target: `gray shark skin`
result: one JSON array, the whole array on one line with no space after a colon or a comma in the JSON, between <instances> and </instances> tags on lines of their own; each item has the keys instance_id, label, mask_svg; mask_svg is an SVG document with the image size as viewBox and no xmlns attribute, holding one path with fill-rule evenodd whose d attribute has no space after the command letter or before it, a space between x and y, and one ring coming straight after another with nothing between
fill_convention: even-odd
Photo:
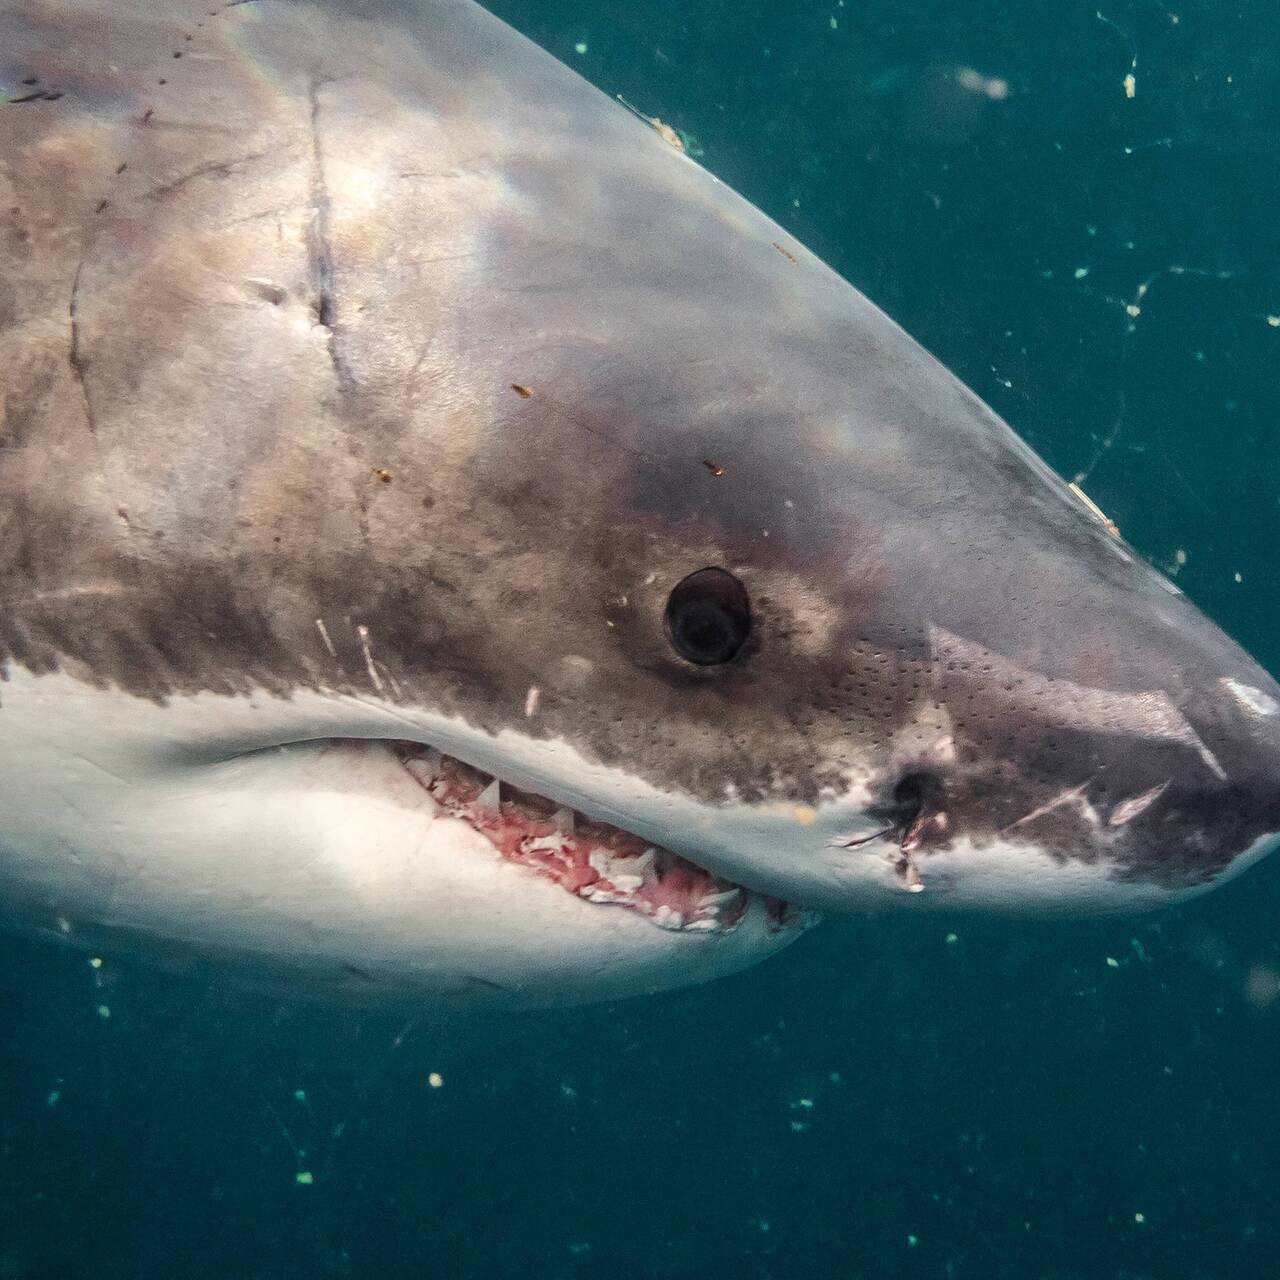
<instances>
[{"instance_id":1,"label":"gray shark skin","mask_svg":"<svg viewBox=\"0 0 1280 1280\"><path fill-rule=\"evenodd\" d=\"M1099 520L991 411L859 293L649 127L481 9L463 0L0 0L0 847L0 895L18 926L152 939L463 994L514 990L529 1001L599 998L708 978L768 954L800 928L778 911L694 934L567 891L521 866L498 866L474 918L431 850L465 838L413 788L401 743L430 744L500 779L670 850L716 877L810 912L933 903L1024 910L1150 907L1208 887L1268 851L1280 830L1280 687ZM750 604L746 638L729 661L690 662L669 635L672 590L703 568L723 569Z\"/></svg>"}]
</instances>

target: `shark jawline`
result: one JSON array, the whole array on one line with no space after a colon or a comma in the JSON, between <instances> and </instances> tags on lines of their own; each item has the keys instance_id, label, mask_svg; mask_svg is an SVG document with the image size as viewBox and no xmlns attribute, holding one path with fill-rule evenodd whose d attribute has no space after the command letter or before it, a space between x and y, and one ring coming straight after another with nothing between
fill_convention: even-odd
<instances>
[{"instance_id":1,"label":"shark jawline","mask_svg":"<svg viewBox=\"0 0 1280 1280\"><path fill-rule=\"evenodd\" d=\"M663 930L723 935L735 929L747 916L753 899L760 900L770 932L804 926L804 913L789 902L753 891L717 876L684 857L615 826L588 817L540 795L517 788L433 748L404 739L388 742L401 764L436 805L436 817L461 821L482 835L503 859L546 879L585 902L635 911Z\"/></svg>"}]
</instances>

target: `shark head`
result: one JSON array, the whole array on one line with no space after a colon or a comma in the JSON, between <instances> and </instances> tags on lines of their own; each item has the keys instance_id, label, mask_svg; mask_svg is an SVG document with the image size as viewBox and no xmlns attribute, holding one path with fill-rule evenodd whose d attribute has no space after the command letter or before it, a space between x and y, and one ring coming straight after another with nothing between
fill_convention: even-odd
<instances>
[{"instance_id":1,"label":"shark head","mask_svg":"<svg viewBox=\"0 0 1280 1280\"><path fill-rule=\"evenodd\" d=\"M0 651L8 674L0 716L0 888L15 920L87 940L122 937L245 959L350 988L409 987L530 1002L606 998L711 978L772 954L825 912L936 906L1022 911L1143 909L1201 891L1258 858L1280 839L1280 687L1036 458L998 418L871 303L652 129L470 3L282 0L219 8L176 1L160 15L121 0L50 0L38 13L0 3L0 80L31 88L0 109L0 364L7 370L0 475Z\"/></svg>"}]
</instances>

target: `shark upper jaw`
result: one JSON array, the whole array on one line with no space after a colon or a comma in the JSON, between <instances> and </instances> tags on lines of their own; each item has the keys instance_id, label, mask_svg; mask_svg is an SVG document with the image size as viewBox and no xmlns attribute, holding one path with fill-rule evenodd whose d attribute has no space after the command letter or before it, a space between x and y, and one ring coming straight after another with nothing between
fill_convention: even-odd
<instances>
[{"instance_id":1,"label":"shark upper jaw","mask_svg":"<svg viewBox=\"0 0 1280 1280\"><path fill-rule=\"evenodd\" d=\"M435 815L462 821L485 837L501 857L555 884L588 903L640 913L658 927L673 932L724 934L737 928L754 908L772 933L808 926L816 917L781 898L763 894L716 875L694 861L610 823L599 821L535 792L520 789L436 749L410 741L394 741L389 745L404 767L430 797Z\"/></svg>"}]
</instances>

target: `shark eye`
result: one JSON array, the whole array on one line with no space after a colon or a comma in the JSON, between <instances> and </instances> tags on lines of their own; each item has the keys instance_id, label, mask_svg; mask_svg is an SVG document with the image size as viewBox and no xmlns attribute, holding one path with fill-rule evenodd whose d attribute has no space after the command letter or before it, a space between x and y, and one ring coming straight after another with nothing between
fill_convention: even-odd
<instances>
[{"instance_id":1,"label":"shark eye","mask_svg":"<svg viewBox=\"0 0 1280 1280\"><path fill-rule=\"evenodd\" d=\"M666 631L672 646L681 657L696 665L707 666L727 663L740 652L751 631L751 614L749 598L741 582L727 571L717 568L704 568L687 576L676 585L668 600L665 612Z\"/></svg>"}]
</instances>

